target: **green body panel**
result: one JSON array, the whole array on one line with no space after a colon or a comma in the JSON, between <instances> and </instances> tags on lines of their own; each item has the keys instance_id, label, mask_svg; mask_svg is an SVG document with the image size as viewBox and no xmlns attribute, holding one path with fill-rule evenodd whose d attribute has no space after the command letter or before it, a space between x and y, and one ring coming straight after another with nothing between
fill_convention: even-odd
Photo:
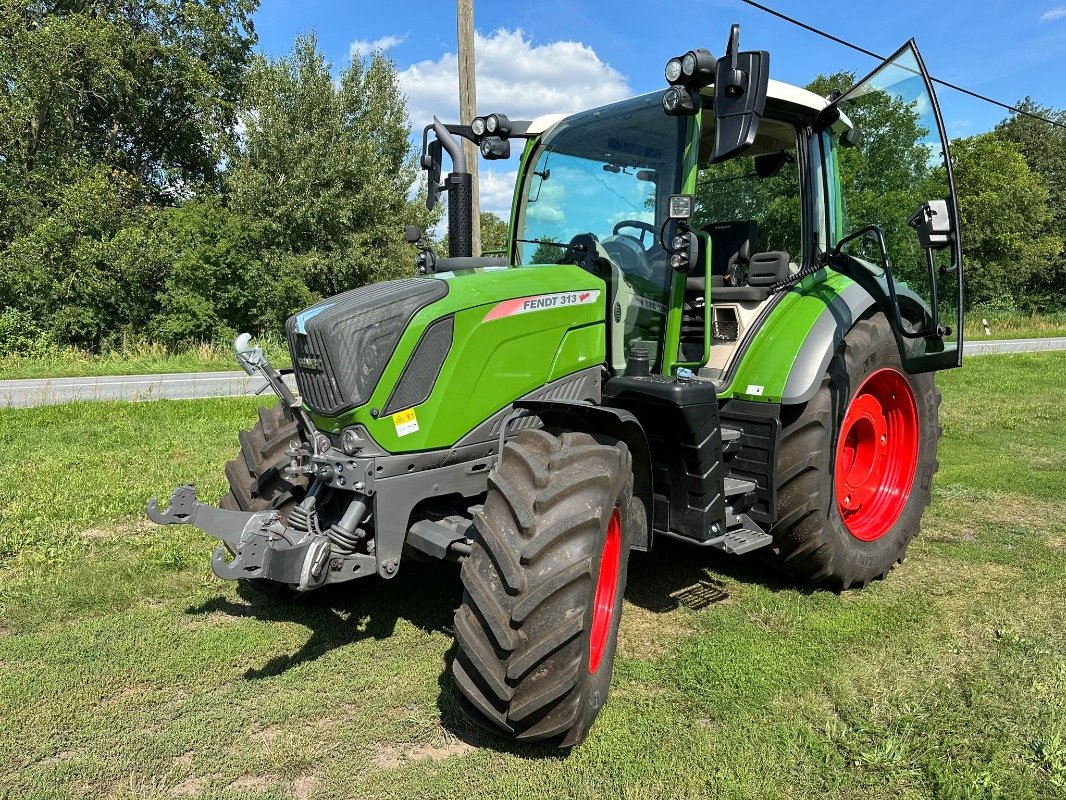
<instances>
[{"instance_id":1,"label":"green body panel","mask_svg":"<svg viewBox=\"0 0 1066 800\"><path fill-rule=\"evenodd\" d=\"M719 394L720 399L734 398L765 402L780 402L792 367L813 326L836 296L854 282L845 275L829 270L828 274L820 272L805 279L786 293L763 321L733 374L733 379Z\"/></svg>"},{"instance_id":2,"label":"green body panel","mask_svg":"<svg viewBox=\"0 0 1066 800\"><path fill-rule=\"evenodd\" d=\"M553 265L545 267L502 268L445 273L427 280L448 280L449 295L419 311L409 324L367 404L332 419L312 413L313 421L321 430L337 433L351 424L362 424L378 444L393 454L451 447L473 428L515 400L552 380L605 362L605 282L574 266ZM453 343L429 398L414 409L419 430L400 436L391 415L372 416L371 410L383 410L425 328L433 322L454 313ZM556 293L598 292L598 298L577 304L567 304L486 320L486 316L502 301Z\"/></svg>"},{"instance_id":3,"label":"green body panel","mask_svg":"<svg viewBox=\"0 0 1066 800\"><path fill-rule=\"evenodd\" d=\"M675 272L671 285L665 340L661 369L662 375L673 375L677 368L687 365L679 359L680 341L680 332L682 320L687 274ZM695 194L698 171L698 158L701 134L701 114L696 114L690 118L682 170L683 176L681 194ZM710 248L707 248L707 259L711 257Z\"/></svg>"}]
</instances>

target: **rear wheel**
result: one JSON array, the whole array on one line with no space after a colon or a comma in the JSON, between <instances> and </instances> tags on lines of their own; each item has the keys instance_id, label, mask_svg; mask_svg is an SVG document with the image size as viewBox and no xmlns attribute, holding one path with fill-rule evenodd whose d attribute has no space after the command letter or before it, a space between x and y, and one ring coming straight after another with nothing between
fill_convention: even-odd
<instances>
[{"instance_id":1,"label":"rear wheel","mask_svg":"<svg viewBox=\"0 0 1066 800\"><path fill-rule=\"evenodd\" d=\"M226 476L231 490L221 498L220 505L223 509L245 511L277 510L286 521L290 510L302 499L307 489L308 481L306 475L292 480L283 471L289 460L287 453L290 441L300 441L300 432L291 410L280 402L272 407L258 408L259 421L252 429L239 432L240 454L226 464ZM280 599L291 599L300 594L287 584L260 578L239 581L269 596Z\"/></svg>"},{"instance_id":2,"label":"rear wheel","mask_svg":"<svg viewBox=\"0 0 1066 800\"><path fill-rule=\"evenodd\" d=\"M796 578L840 588L859 587L885 575L904 555L909 542L919 531L921 516L929 503L932 478L937 469L936 450L941 431L938 421L939 393L930 374L909 375L903 370L889 323L881 314L855 324L835 355L816 395L804 405L785 409L778 465L778 521L772 530L774 542L770 558Z\"/></svg>"},{"instance_id":3,"label":"rear wheel","mask_svg":"<svg viewBox=\"0 0 1066 800\"><path fill-rule=\"evenodd\" d=\"M631 457L624 444L602 444L585 433L565 433L558 437L543 431L521 431L504 449L498 470L491 474L484 510L476 515L474 546L461 571L465 594L453 621L458 648L452 671L466 710L480 723L525 741L539 741L569 748L583 741L606 699L612 673L632 529L636 520Z\"/></svg>"}]
</instances>

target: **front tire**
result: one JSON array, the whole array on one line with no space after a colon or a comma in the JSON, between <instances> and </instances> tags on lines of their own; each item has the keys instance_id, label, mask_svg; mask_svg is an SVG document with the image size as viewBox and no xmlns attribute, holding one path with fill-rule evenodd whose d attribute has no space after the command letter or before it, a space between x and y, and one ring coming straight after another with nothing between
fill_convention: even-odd
<instances>
[{"instance_id":1,"label":"front tire","mask_svg":"<svg viewBox=\"0 0 1066 800\"><path fill-rule=\"evenodd\" d=\"M582 743L605 701L612 673L632 532L635 522L631 455L624 444L602 444L586 433L565 433L558 437L541 430L521 431L504 449L498 470L491 474L484 509L475 516L475 536L471 554L461 568L464 596L453 622L458 648L452 670L464 707L476 722L519 739L570 747Z\"/></svg>"},{"instance_id":2,"label":"front tire","mask_svg":"<svg viewBox=\"0 0 1066 800\"><path fill-rule=\"evenodd\" d=\"M290 511L303 498L308 486L307 476L292 479L283 472L289 461L287 453L290 442L300 441L300 432L291 409L280 403L272 407L258 408L259 421L252 429L239 432L240 454L226 464L226 476L231 490L221 498L220 505L222 509L257 512L267 510L277 510L286 521ZM302 594L287 584L261 578L239 580L238 582L274 599L291 600Z\"/></svg>"},{"instance_id":3,"label":"front tire","mask_svg":"<svg viewBox=\"0 0 1066 800\"><path fill-rule=\"evenodd\" d=\"M936 454L941 431L937 416L941 397L930 374L908 375L903 369L889 322L879 313L855 324L834 356L816 395L803 406L785 407L778 461L778 520L771 531L775 541L768 557L778 566L797 579L841 589L865 585L889 572L904 556L909 542L918 534L922 515L929 503L932 480L938 466Z\"/></svg>"}]
</instances>

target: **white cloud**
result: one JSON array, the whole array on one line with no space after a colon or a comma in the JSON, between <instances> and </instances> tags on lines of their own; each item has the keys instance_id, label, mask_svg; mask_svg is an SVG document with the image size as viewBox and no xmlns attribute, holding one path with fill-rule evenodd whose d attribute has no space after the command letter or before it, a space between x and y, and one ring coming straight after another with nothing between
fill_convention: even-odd
<instances>
[{"instance_id":1,"label":"white cloud","mask_svg":"<svg viewBox=\"0 0 1066 800\"><path fill-rule=\"evenodd\" d=\"M559 41L538 45L521 30L498 29L487 36L475 33L475 47L477 108L480 113L503 112L513 119L531 119L546 113L567 113L615 101L633 94L625 78L619 71L602 61L590 46L576 41ZM400 72L398 77L408 100L408 108L413 127L417 131L430 122L434 114L448 121L458 121L458 101L457 54L449 51L436 60L421 61Z\"/></svg>"},{"instance_id":2,"label":"white cloud","mask_svg":"<svg viewBox=\"0 0 1066 800\"><path fill-rule=\"evenodd\" d=\"M479 198L481 210L491 212L508 222L517 174L517 170L502 171L498 172L485 167L484 162L479 164Z\"/></svg>"},{"instance_id":3,"label":"white cloud","mask_svg":"<svg viewBox=\"0 0 1066 800\"><path fill-rule=\"evenodd\" d=\"M352 60L366 56L376 51L386 51L402 43L407 40L409 33L401 35L387 35L374 40L357 40L350 43L349 48L349 55Z\"/></svg>"},{"instance_id":4,"label":"white cloud","mask_svg":"<svg viewBox=\"0 0 1066 800\"><path fill-rule=\"evenodd\" d=\"M1059 5L1047 11L1041 16L1041 20L1046 22L1049 21L1055 21L1061 19L1066 18L1066 5Z\"/></svg>"}]
</instances>

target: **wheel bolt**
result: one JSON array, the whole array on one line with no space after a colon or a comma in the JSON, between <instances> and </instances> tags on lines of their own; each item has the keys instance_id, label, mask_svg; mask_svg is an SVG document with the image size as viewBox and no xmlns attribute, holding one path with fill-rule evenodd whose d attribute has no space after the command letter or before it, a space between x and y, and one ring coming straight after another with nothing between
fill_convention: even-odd
<instances>
[{"instance_id":1,"label":"wheel bolt","mask_svg":"<svg viewBox=\"0 0 1066 800\"><path fill-rule=\"evenodd\" d=\"M844 504L846 506L850 506L851 504L851 496L849 495L845 497Z\"/></svg>"}]
</instances>

